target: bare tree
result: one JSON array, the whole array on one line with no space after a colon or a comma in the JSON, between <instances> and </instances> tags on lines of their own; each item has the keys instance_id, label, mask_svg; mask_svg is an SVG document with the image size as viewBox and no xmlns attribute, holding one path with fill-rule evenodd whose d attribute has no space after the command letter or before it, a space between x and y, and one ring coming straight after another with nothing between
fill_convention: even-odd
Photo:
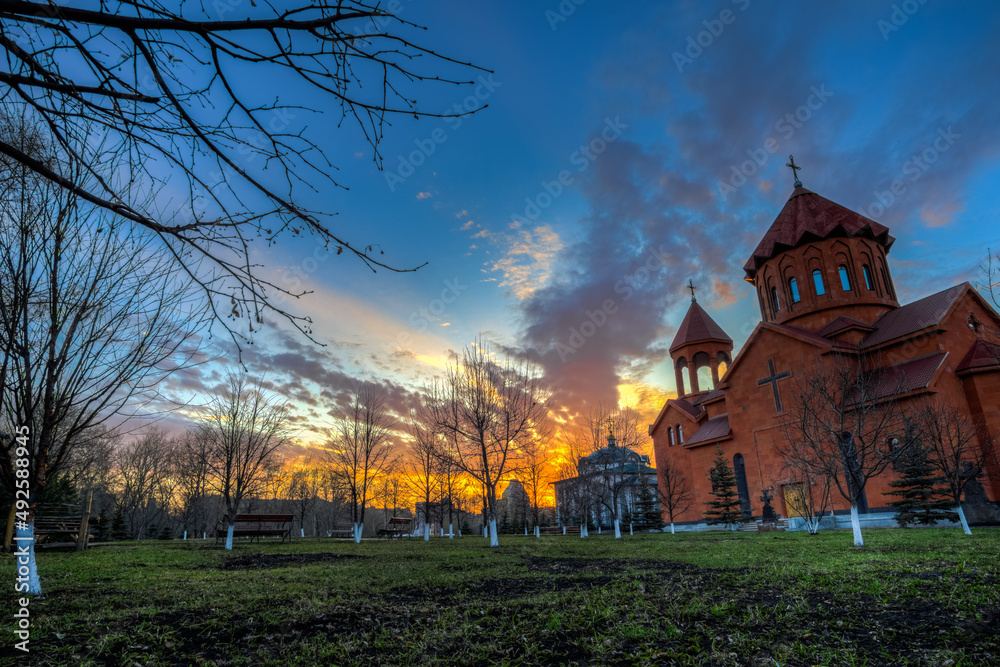
<instances>
[{"instance_id":1,"label":"bare tree","mask_svg":"<svg viewBox=\"0 0 1000 667\"><path fill-rule=\"evenodd\" d=\"M420 423L415 415L411 415L409 430L410 440L408 444L409 457L412 468L407 480L414 495L420 498L424 505L424 540L429 542L432 500L439 487L439 475L443 458L447 458L441 451L440 434L426 425Z\"/></svg>"},{"instance_id":2,"label":"bare tree","mask_svg":"<svg viewBox=\"0 0 1000 667\"><path fill-rule=\"evenodd\" d=\"M790 417L783 425L784 438L778 440L776 448L788 466L816 478L829 479L840 494L850 505L855 546L864 546L859 517L859 508L868 480L879 475L889 467L914 434L907 431L899 398L904 378L880 369L877 357L853 358L839 355L828 363L799 377L789 411Z\"/></svg>"},{"instance_id":3,"label":"bare tree","mask_svg":"<svg viewBox=\"0 0 1000 667\"><path fill-rule=\"evenodd\" d=\"M256 237L272 242L281 235L314 235L324 256L348 251L370 268L394 269L381 259L381 247L368 241L353 246L346 230L333 230L323 215L309 210L300 194L327 186L340 187L327 147L305 131L307 116L330 110L323 127L356 124L371 145L376 164L381 168L380 141L390 117L455 117L478 109L430 113L417 105L418 90L431 86L477 84L468 78L478 69L416 44L421 29L377 5L358 0L291 3L152 3L118 0L94 10L63 2L4 2L0 46L7 54L5 71L0 73L0 98L48 126L58 146L88 168L88 184L8 140L0 140L0 152L88 203L146 228L162 240L162 253L183 267L210 297L214 314L238 340L247 337L225 319L245 321L252 333L267 309L281 315L309 335L309 318L287 314L274 294L302 294L300 287L275 284L256 272L249 245ZM148 202L141 197L151 183L181 183L172 201ZM127 173L120 179L104 167L109 149L129 158ZM281 81L282 93L275 97L261 81ZM484 91L497 84L481 79Z\"/></svg>"},{"instance_id":4,"label":"bare tree","mask_svg":"<svg viewBox=\"0 0 1000 667\"><path fill-rule=\"evenodd\" d=\"M658 472L658 493L661 507L666 511L669 521L671 534L675 534L675 516L682 514L689 508L693 500L693 493L688 479L679 468L671 463L669 459L659 462Z\"/></svg>"},{"instance_id":5,"label":"bare tree","mask_svg":"<svg viewBox=\"0 0 1000 667\"><path fill-rule=\"evenodd\" d=\"M170 481L172 472L170 468L172 443L166 432L156 427L150 427L139 437L120 446L115 454L115 472L118 503L125 516L134 539L142 539L151 525L165 509L163 502L172 492L173 487Z\"/></svg>"},{"instance_id":6,"label":"bare tree","mask_svg":"<svg viewBox=\"0 0 1000 667\"><path fill-rule=\"evenodd\" d=\"M289 434L286 423L287 408L284 402L265 393L259 382L253 382L245 372L228 371L225 388L211 400L201 421L204 436L209 442L204 461L208 468L211 487L221 495L228 519L226 549L232 549L235 518L244 500L260 489L263 474L269 464L275 460L278 450L285 444Z\"/></svg>"},{"instance_id":7,"label":"bare tree","mask_svg":"<svg viewBox=\"0 0 1000 667\"><path fill-rule=\"evenodd\" d=\"M925 444L929 449L929 460L940 476L954 505L965 534L972 535L962 505L962 496L969 484L979 476L990 462L991 448L987 442L977 444L977 430L974 423L962 412L951 406L927 405L915 414L913 418L925 437Z\"/></svg>"},{"instance_id":8,"label":"bare tree","mask_svg":"<svg viewBox=\"0 0 1000 667\"><path fill-rule=\"evenodd\" d=\"M210 471L209 461L212 454L212 441L207 430L199 428L189 430L176 441L174 455L175 459L174 474L177 485L178 514L181 525L181 530L206 533L209 528L209 522L213 516L208 495L210 488Z\"/></svg>"},{"instance_id":9,"label":"bare tree","mask_svg":"<svg viewBox=\"0 0 1000 667\"><path fill-rule=\"evenodd\" d=\"M134 415L158 397L157 384L173 370L190 362L193 351L189 340L200 327L201 308L188 295L183 280L169 259L152 252L152 236L114 223L106 213L77 201L72 195L35 176L24 165L4 157L0 159L0 337L3 353L0 363L0 432L27 434L23 446L4 436L0 452L0 483L15 494L14 451L19 446L28 451L28 482L20 538L25 541L33 536L32 506L46 484L72 462L73 447L86 442L97 426L113 424ZM87 182L81 166L61 159L47 134L28 124L0 116L0 141L39 161L61 169L79 182ZM32 549L30 555L30 592L37 595L41 590Z\"/></svg>"},{"instance_id":10,"label":"bare tree","mask_svg":"<svg viewBox=\"0 0 1000 667\"><path fill-rule=\"evenodd\" d=\"M523 461L520 466L520 472L524 487L528 497L532 517L532 524L535 528L536 535L538 534L539 520L539 513L542 496L545 488L549 482L550 461L539 439L529 442L524 449Z\"/></svg>"},{"instance_id":11,"label":"bare tree","mask_svg":"<svg viewBox=\"0 0 1000 667\"><path fill-rule=\"evenodd\" d=\"M462 362L450 365L444 380L430 388L424 421L441 430L455 445L448 455L449 460L483 488L485 520L491 547L499 546L497 534L497 486L518 463L524 446L535 438L545 419L547 392L543 387L538 374L529 362L517 362L508 355L498 361L481 339L474 346L465 349Z\"/></svg>"},{"instance_id":12,"label":"bare tree","mask_svg":"<svg viewBox=\"0 0 1000 667\"><path fill-rule=\"evenodd\" d=\"M371 385L362 385L355 393L353 401L336 423L336 436L327 445L329 459L333 469L342 481L348 492L351 508L351 518L354 525L354 538L357 543L361 541L364 524L366 506L375 480L387 470L393 458L393 448L390 437L393 426L389 413L385 393Z\"/></svg>"}]
</instances>

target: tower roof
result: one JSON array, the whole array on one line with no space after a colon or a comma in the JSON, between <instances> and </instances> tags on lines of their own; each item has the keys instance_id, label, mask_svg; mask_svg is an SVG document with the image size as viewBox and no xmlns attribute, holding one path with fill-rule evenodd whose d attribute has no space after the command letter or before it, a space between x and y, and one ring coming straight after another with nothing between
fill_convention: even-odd
<instances>
[{"instance_id":1,"label":"tower roof","mask_svg":"<svg viewBox=\"0 0 1000 667\"><path fill-rule=\"evenodd\" d=\"M732 343L732 339L723 330L693 298L692 303L673 340L669 349L671 352L687 344L712 340L717 340Z\"/></svg>"},{"instance_id":2,"label":"tower roof","mask_svg":"<svg viewBox=\"0 0 1000 667\"><path fill-rule=\"evenodd\" d=\"M799 184L795 188L785 205L744 266L748 278L753 278L762 264L784 251L812 242L829 238L863 236L876 240L888 251L895 239L888 232L888 228L862 215L806 189Z\"/></svg>"}]
</instances>

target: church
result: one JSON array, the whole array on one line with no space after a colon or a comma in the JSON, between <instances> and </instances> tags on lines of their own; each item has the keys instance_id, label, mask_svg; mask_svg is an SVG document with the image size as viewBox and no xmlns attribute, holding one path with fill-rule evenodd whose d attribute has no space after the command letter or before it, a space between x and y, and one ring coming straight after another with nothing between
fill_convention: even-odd
<instances>
[{"instance_id":1,"label":"church","mask_svg":"<svg viewBox=\"0 0 1000 667\"><path fill-rule=\"evenodd\" d=\"M847 359L876 359L878 376L895 379L893 397L903 412L926 404L948 406L968 418L975 429L974 447L992 449L993 458L974 484L984 512L969 521L996 520L996 501L1000 500L1000 472L996 467L1000 446L1000 347L995 344L1000 316L968 281L900 306L887 259L895 239L886 227L805 188L796 176L793 192L744 265L745 280L754 287L762 318L735 357L733 340L697 302L692 288L691 304L669 348L678 396L666 401L650 428L657 470L667 464L685 476L691 488L691 503L675 520L683 530L704 527L705 503L713 498L709 472L719 446L736 475L742 513L746 521L763 516L766 502L794 528L805 507L819 506L803 502L803 494L815 494L814 484L788 465L778 449L788 449L793 408L805 375ZM858 504L863 526L893 526L894 508L888 505L889 482L900 476L890 467L870 479ZM825 525L848 526L849 503L834 490L831 501L834 518Z\"/></svg>"}]
</instances>

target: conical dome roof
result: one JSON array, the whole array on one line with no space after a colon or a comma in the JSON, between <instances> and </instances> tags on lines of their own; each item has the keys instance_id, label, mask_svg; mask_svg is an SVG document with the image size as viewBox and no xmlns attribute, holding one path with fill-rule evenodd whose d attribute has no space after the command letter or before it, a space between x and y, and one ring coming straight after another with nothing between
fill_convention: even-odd
<instances>
[{"instance_id":1,"label":"conical dome roof","mask_svg":"<svg viewBox=\"0 0 1000 667\"><path fill-rule=\"evenodd\" d=\"M812 242L829 238L863 236L874 239L888 251L895 239L888 232L888 228L862 215L823 197L797 184L785 205L744 266L748 278L752 279L760 267L771 258L787 250Z\"/></svg>"},{"instance_id":2,"label":"conical dome roof","mask_svg":"<svg viewBox=\"0 0 1000 667\"><path fill-rule=\"evenodd\" d=\"M713 340L723 341L731 344L733 341L696 301L692 300L691 306L681 324L669 349L671 352L687 344Z\"/></svg>"}]
</instances>

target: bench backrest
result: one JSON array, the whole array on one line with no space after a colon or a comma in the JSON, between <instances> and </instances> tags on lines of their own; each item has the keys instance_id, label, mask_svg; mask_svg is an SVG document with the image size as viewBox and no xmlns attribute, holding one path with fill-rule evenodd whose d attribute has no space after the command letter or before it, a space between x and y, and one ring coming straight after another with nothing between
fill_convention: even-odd
<instances>
[{"instance_id":1,"label":"bench backrest","mask_svg":"<svg viewBox=\"0 0 1000 667\"><path fill-rule=\"evenodd\" d=\"M290 523L293 519L293 515L289 514L237 514L233 523ZM228 524L228 515L223 515L222 522Z\"/></svg>"},{"instance_id":2,"label":"bench backrest","mask_svg":"<svg viewBox=\"0 0 1000 667\"><path fill-rule=\"evenodd\" d=\"M408 526L412 520L410 518L400 517L394 517L389 519L389 525Z\"/></svg>"}]
</instances>

